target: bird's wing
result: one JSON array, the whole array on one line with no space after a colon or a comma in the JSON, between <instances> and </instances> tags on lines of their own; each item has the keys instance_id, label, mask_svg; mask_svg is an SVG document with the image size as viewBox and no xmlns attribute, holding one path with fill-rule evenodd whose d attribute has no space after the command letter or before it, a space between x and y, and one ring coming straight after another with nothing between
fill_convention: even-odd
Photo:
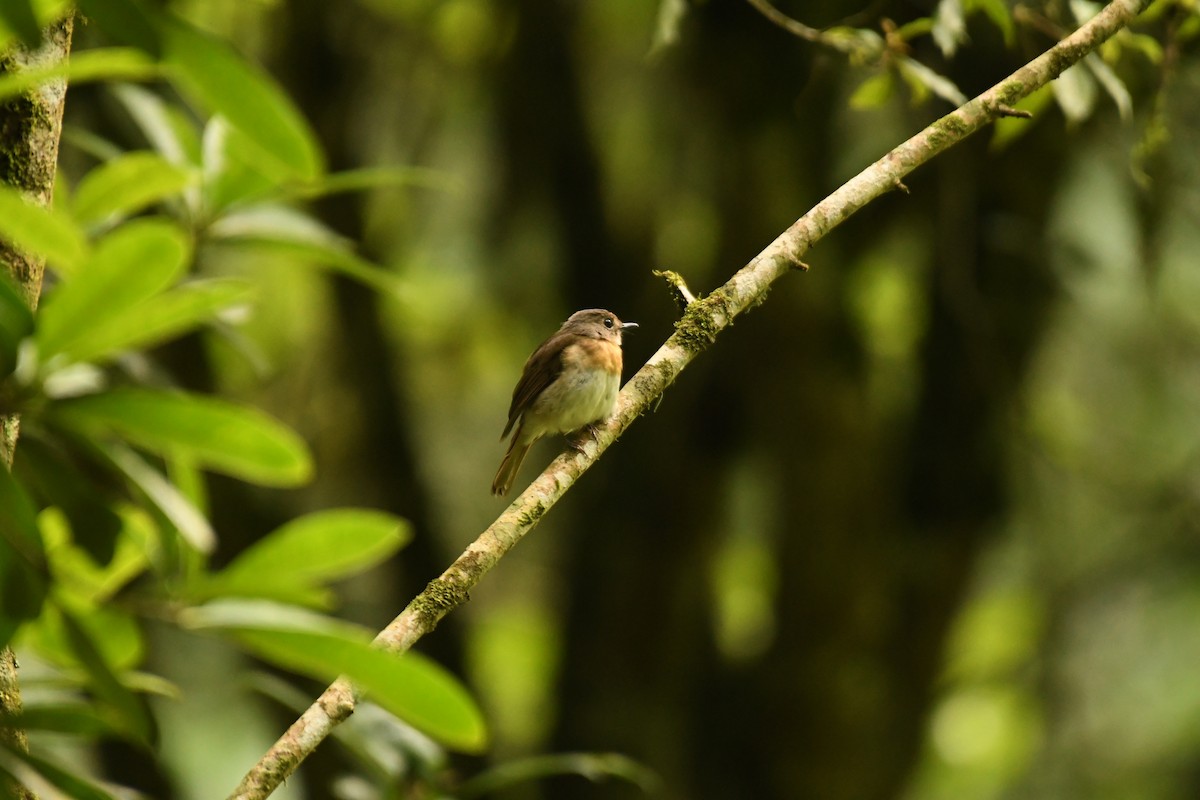
<instances>
[{"instance_id":1,"label":"bird's wing","mask_svg":"<svg viewBox=\"0 0 1200 800\"><path fill-rule=\"evenodd\" d=\"M563 369L562 352L567 342L564 338L556 335L545 342L530 356L525 365L520 379L514 390L508 416L508 420L500 439L505 438L521 416L550 384L560 375Z\"/></svg>"}]
</instances>

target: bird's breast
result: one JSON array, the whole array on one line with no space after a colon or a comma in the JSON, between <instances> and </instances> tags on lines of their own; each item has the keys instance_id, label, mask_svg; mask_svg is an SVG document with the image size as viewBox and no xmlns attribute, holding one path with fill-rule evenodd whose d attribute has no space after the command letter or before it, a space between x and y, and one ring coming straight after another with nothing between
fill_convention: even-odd
<instances>
[{"instance_id":1,"label":"bird's breast","mask_svg":"<svg viewBox=\"0 0 1200 800\"><path fill-rule=\"evenodd\" d=\"M562 352L562 371L534 402L528 416L535 419L543 431L564 433L577 430L589 424L605 420L612 414L619 389L622 364L620 346L604 341L586 340L585 342L568 345Z\"/></svg>"}]
</instances>

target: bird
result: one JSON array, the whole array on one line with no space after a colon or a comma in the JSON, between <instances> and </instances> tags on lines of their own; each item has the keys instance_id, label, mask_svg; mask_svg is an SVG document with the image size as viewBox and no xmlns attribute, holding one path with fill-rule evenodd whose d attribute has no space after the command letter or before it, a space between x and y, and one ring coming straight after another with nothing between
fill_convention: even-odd
<instances>
[{"instance_id":1,"label":"bird","mask_svg":"<svg viewBox=\"0 0 1200 800\"><path fill-rule=\"evenodd\" d=\"M546 435L582 431L608 419L614 411L622 372L622 333L638 327L637 323L623 322L612 312L602 309L585 309L573 313L555 333L535 349L526 362L514 391L501 441L512 433L512 438L492 484L492 495L501 496L507 494L524 459L534 442ZM570 446L580 450L580 441L574 440Z\"/></svg>"}]
</instances>

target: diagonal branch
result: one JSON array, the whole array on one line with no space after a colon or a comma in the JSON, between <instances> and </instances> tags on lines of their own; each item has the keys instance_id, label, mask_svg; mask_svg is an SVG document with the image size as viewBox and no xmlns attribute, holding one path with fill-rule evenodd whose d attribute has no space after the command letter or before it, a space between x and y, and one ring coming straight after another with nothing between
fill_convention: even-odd
<instances>
[{"instance_id":1,"label":"diagonal branch","mask_svg":"<svg viewBox=\"0 0 1200 800\"><path fill-rule=\"evenodd\" d=\"M376 639L376 645L396 653L405 652L448 613L468 600L468 592L541 518L635 419L653 406L682 370L740 315L763 301L773 283L792 270L803 268L801 259L812 245L870 201L902 185L902 177L1009 111L1018 101L1049 82L1128 24L1147 6L1150 0L1115 0L1082 27L990 89L934 123L875 162L815 206L716 291L688 305L673 334L623 388L614 417L581 452L564 452L487 528L441 576L431 582ZM330 686L253 767L229 800L260 800L267 797L332 730L352 713L358 698L355 688L343 677Z\"/></svg>"}]
</instances>

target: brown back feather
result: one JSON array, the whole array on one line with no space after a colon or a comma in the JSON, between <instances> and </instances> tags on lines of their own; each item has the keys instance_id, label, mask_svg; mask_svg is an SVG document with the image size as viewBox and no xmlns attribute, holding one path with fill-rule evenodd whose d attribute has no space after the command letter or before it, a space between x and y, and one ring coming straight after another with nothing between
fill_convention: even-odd
<instances>
[{"instance_id":1,"label":"brown back feather","mask_svg":"<svg viewBox=\"0 0 1200 800\"><path fill-rule=\"evenodd\" d=\"M561 330L536 349L526 362L520 379L514 390L508 414L508 421L501 436L501 440L507 437L516 422L534 401L563 371L562 352L570 340L570 334L566 334Z\"/></svg>"}]
</instances>

